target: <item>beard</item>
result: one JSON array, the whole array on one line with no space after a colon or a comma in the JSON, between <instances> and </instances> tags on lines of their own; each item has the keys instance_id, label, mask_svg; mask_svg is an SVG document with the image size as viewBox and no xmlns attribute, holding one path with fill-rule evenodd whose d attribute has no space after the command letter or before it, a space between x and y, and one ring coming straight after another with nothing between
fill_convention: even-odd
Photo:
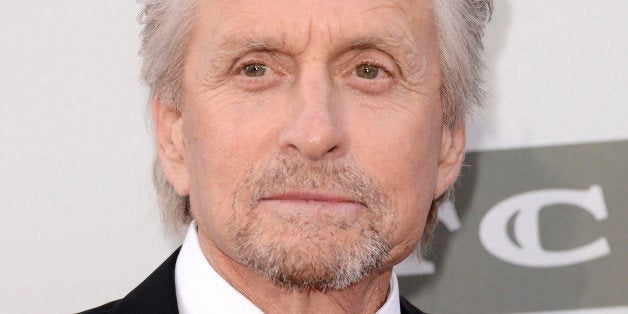
<instances>
[{"instance_id":1,"label":"beard","mask_svg":"<svg viewBox=\"0 0 628 314\"><path fill-rule=\"evenodd\" d=\"M280 286L301 291L336 289L344 289L381 269L389 259L391 229L396 224L389 200L372 179L354 168L335 162L308 163L286 157L271 165L256 165L241 182L233 197L233 218L228 222L233 241L235 257L238 262L262 274ZM260 205L260 200L271 195L296 190L311 190L315 189L351 195L354 201L362 205L356 219L349 220L345 217L330 214L324 210L312 211L280 211Z\"/></svg>"}]
</instances>

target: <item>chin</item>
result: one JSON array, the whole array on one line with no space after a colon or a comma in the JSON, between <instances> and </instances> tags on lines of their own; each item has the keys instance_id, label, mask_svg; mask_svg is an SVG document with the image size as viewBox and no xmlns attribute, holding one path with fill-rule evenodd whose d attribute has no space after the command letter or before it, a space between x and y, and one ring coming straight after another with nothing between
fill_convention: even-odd
<instances>
[{"instance_id":1,"label":"chin","mask_svg":"<svg viewBox=\"0 0 628 314\"><path fill-rule=\"evenodd\" d=\"M378 271L389 262L390 243L384 235L382 221L374 219L362 219L355 223L348 223L344 219L334 216L321 214L316 217L295 214L273 217L271 222L257 215L248 218L246 223L232 229L236 258L240 263L260 273L282 287L299 291L337 289L342 290Z\"/></svg>"}]
</instances>

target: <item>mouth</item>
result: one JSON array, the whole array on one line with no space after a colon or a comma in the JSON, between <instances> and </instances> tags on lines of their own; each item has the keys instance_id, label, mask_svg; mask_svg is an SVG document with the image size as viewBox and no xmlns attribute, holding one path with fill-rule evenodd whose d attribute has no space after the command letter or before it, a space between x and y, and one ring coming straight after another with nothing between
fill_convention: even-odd
<instances>
[{"instance_id":1,"label":"mouth","mask_svg":"<svg viewBox=\"0 0 628 314\"><path fill-rule=\"evenodd\" d=\"M357 201L352 195L346 195L324 191L290 191L288 192L269 195L260 199L260 203L268 206L280 211L301 212L323 212L326 214L337 216L337 215L350 217L356 215L365 208L364 203Z\"/></svg>"}]
</instances>

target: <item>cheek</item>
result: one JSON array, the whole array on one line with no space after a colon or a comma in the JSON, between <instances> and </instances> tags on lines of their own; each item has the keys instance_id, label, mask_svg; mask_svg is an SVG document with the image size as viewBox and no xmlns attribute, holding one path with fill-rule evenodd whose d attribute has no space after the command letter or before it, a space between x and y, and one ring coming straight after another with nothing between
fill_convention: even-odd
<instances>
[{"instance_id":1,"label":"cheek","mask_svg":"<svg viewBox=\"0 0 628 314\"><path fill-rule=\"evenodd\" d=\"M217 241L226 236L225 224L232 219L233 212L232 208L234 192L253 164L264 158L273 137L276 114L272 117L263 112L256 112L257 104L249 99L216 97L210 99L200 97L186 105L183 116L184 136L186 140L186 162L190 176L190 199L195 219L202 220Z\"/></svg>"},{"instance_id":2,"label":"cheek","mask_svg":"<svg viewBox=\"0 0 628 314\"><path fill-rule=\"evenodd\" d=\"M382 119L383 115L379 116L380 121L376 123L366 123L370 127L357 128L354 137L354 153L364 165L365 169L378 179L385 192L394 203L396 225L392 227L393 243L397 249L404 252L414 249L423 229L436 187L438 159L440 144L440 119L424 118L438 116L436 112L430 112L431 108L427 107L422 111L412 115L407 112L400 112L396 115L389 115L389 119Z\"/></svg>"},{"instance_id":3,"label":"cheek","mask_svg":"<svg viewBox=\"0 0 628 314\"><path fill-rule=\"evenodd\" d=\"M244 97L241 93L225 92L220 94L202 95L195 98L185 108L183 117L184 133L187 140L186 157L190 164L191 174L196 176L198 180L197 184L202 184L206 181L217 185L218 190L223 189L224 184L229 184L232 179L247 171L255 161L261 159L273 143L281 115L281 112L266 110L256 98Z\"/></svg>"}]
</instances>

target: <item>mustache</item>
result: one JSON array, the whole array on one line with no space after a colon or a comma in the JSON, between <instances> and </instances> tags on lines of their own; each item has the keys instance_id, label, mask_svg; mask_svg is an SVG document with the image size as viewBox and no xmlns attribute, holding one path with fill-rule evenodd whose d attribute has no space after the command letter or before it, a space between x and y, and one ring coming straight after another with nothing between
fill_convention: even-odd
<instances>
[{"instance_id":1,"label":"mustache","mask_svg":"<svg viewBox=\"0 0 628 314\"><path fill-rule=\"evenodd\" d=\"M250 175L244 180L245 190L251 192L249 202L250 208L254 209L262 198L268 197L273 195L289 193L294 191L313 190L351 196L352 200L363 204L368 210L381 212L382 210L390 208L390 202L375 179L357 167L336 161L322 161L312 162L285 156L274 159L270 164L254 166L249 173Z\"/></svg>"}]
</instances>

